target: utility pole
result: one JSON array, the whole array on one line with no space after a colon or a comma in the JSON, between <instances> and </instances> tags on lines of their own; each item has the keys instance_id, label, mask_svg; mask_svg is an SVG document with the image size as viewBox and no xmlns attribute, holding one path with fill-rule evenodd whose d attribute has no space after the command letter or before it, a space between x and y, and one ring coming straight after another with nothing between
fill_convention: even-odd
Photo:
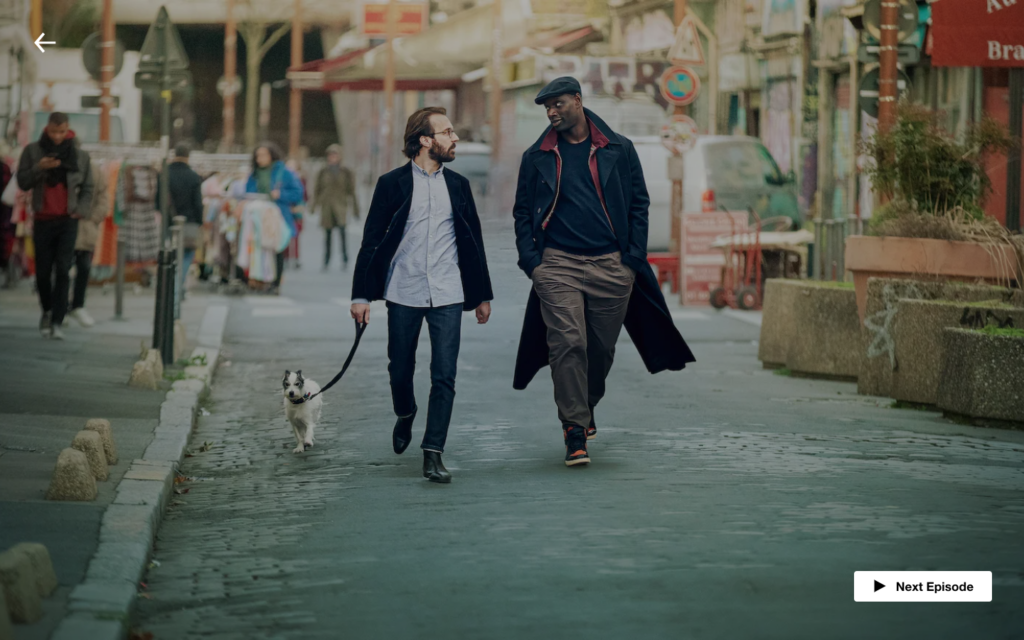
<instances>
[{"instance_id":1,"label":"utility pole","mask_svg":"<svg viewBox=\"0 0 1024 640\"><path fill-rule=\"evenodd\" d=\"M235 83L237 75L237 26L235 18L235 0L227 0L224 48L225 52L224 69L225 88L223 94L223 109L222 113L223 129L221 151L229 154L234 146L235 130Z\"/></svg>"},{"instance_id":2,"label":"utility pole","mask_svg":"<svg viewBox=\"0 0 1024 640\"><path fill-rule=\"evenodd\" d=\"M500 160L501 134L502 89L501 84L503 61L503 48L502 39L503 31L502 0L493 0L492 10L493 14L492 48L491 81L491 150L492 166L497 166Z\"/></svg>"},{"instance_id":3,"label":"utility pole","mask_svg":"<svg viewBox=\"0 0 1024 640\"><path fill-rule=\"evenodd\" d=\"M882 133L888 132L895 122L897 94L898 28L900 0L882 0L880 14L879 81L878 130Z\"/></svg>"},{"instance_id":4,"label":"utility pole","mask_svg":"<svg viewBox=\"0 0 1024 640\"><path fill-rule=\"evenodd\" d=\"M99 138L100 142L110 142L110 118L113 99L111 93L111 85L113 80L115 67L115 38L113 14L113 0L103 0L101 55L101 93L100 104L101 108Z\"/></svg>"},{"instance_id":5,"label":"utility pole","mask_svg":"<svg viewBox=\"0 0 1024 640\"><path fill-rule=\"evenodd\" d=\"M290 91L289 122L289 158L297 159L301 142L302 112L302 91L293 86ZM292 24L291 43L291 67L296 70L303 64L303 31L302 0L295 0L295 11Z\"/></svg>"},{"instance_id":6,"label":"utility pole","mask_svg":"<svg viewBox=\"0 0 1024 640\"><path fill-rule=\"evenodd\" d=\"M396 20L396 0L389 0L387 12L387 53L384 83L384 97L385 103L383 113L384 145L382 157L384 163L383 170L390 170L391 166L393 137L392 123L394 118L393 111L395 88L395 70L394 43Z\"/></svg>"}]
</instances>

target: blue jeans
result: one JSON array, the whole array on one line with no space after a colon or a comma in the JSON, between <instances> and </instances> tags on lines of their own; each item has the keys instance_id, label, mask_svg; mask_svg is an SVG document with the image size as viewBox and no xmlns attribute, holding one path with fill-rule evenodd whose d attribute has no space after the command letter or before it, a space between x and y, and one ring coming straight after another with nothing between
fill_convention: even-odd
<instances>
[{"instance_id":1,"label":"blue jeans","mask_svg":"<svg viewBox=\"0 0 1024 640\"><path fill-rule=\"evenodd\" d=\"M415 369L418 340L423 322L426 318L431 344L431 359L430 368L431 381L426 430L420 448L443 453L451 417L455 393L456 370L461 338L462 304L425 308L410 307L388 302L388 344L389 370L394 410L397 416L408 416L416 410L413 380Z\"/></svg>"}]
</instances>

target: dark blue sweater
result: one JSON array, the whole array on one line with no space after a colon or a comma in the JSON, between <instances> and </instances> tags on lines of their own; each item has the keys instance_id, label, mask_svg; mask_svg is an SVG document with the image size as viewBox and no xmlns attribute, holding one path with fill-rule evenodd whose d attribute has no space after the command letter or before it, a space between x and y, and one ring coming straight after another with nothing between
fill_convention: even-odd
<instances>
[{"instance_id":1,"label":"dark blue sweater","mask_svg":"<svg viewBox=\"0 0 1024 640\"><path fill-rule=\"evenodd\" d=\"M560 186L554 213L546 229L546 246L579 255L591 256L602 255L619 251L618 245L596 190L589 166L591 138L577 144L571 144L559 135L558 147L562 162Z\"/></svg>"}]
</instances>

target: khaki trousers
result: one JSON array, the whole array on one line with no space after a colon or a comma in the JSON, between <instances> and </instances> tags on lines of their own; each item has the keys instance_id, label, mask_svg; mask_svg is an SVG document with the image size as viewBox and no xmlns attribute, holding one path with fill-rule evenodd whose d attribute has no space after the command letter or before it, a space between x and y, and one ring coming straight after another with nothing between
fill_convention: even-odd
<instances>
[{"instance_id":1,"label":"khaki trousers","mask_svg":"<svg viewBox=\"0 0 1024 640\"><path fill-rule=\"evenodd\" d=\"M589 426L592 407L596 406L605 393L605 380L612 366L616 343L625 318L635 276L634 270L622 263L620 253L613 253L594 257L578 256L548 247L544 251L542 263L532 273L533 286L539 298L542 316L546 326L554 393L559 418L563 425Z\"/></svg>"}]
</instances>

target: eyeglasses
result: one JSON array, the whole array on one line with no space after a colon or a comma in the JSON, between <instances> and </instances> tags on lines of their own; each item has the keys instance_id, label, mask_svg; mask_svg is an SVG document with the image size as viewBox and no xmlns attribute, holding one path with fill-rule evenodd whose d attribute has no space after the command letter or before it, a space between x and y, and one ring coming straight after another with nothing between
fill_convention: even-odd
<instances>
[{"instance_id":1,"label":"eyeglasses","mask_svg":"<svg viewBox=\"0 0 1024 640\"><path fill-rule=\"evenodd\" d=\"M454 129L450 128L439 132L434 132L430 134L425 134L429 137L433 137L440 134L443 134L450 138L455 134Z\"/></svg>"}]
</instances>

